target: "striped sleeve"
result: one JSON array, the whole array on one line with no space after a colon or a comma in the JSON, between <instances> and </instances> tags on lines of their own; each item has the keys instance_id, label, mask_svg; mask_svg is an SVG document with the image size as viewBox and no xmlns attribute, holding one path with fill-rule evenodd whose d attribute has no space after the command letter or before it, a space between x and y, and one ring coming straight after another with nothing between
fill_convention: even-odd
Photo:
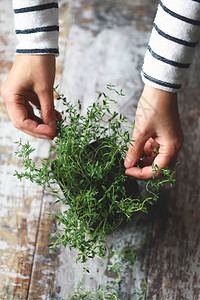
<instances>
[{"instance_id":1,"label":"striped sleeve","mask_svg":"<svg viewBox=\"0 0 200 300\"><path fill-rule=\"evenodd\" d=\"M16 54L51 54L58 55L58 38L59 34L58 17L58 0L13 0L13 5L15 25L15 30L18 41L18 44L16 50Z\"/></svg>"},{"instance_id":2,"label":"striped sleeve","mask_svg":"<svg viewBox=\"0 0 200 300\"><path fill-rule=\"evenodd\" d=\"M161 0L159 3L157 13L154 22L150 39L145 56L141 75L144 83L160 89L172 92L176 92L180 89L187 71L191 63L195 48L200 38L200 0Z\"/></svg>"}]
</instances>

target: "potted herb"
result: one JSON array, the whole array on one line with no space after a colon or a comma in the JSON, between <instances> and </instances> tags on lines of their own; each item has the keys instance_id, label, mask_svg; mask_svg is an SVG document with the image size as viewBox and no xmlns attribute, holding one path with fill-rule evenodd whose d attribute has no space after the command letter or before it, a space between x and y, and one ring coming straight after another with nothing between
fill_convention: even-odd
<instances>
[{"instance_id":1,"label":"potted herb","mask_svg":"<svg viewBox=\"0 0 200 300\"><path fill-rule=\"evenodd\" d=\"M37 168L30 156L33 151L29 143L23 145L20 140L18 144L19 148L17 154L21 158L26 171L19 174L16 170L16 175L20 180L24 177L44 187L48 187L56 197L58 201L66 205L66 210L57 212L54 217L58 219L58 225L62 225L62 229L56 231L56 241L50 245L54 250L59 243L78 250L77 260L84 261L97 255L101 257L108 255L108 248L106 242L106 235L120 225L124 219L129 220L136 211L147 212L147 205L152 204L157 201L160 188L167 183L174 183L173 174L169 169L161 170L164 174L164 179L145 181L146 193L139 192L138 184L134 178L126 176L123 160L126 154L128 144L133 142L129 136L133 128L128 128L126 118L112 109L116 101L104 93L99 93L97 101L88 107L86 116L82 116L80 101L77 106L69 103L63 95L58 95L58 99L62 101L65 108L62 113L63 119L58 122L58 135L50 149L51 157L42 161L41 167ZM113 85L107 85L108 89L115 92L118 97L123 95L122 91L116 91ZM57 185L61 188L62 193L58 190Z\"/></svg>"}]
</instances>

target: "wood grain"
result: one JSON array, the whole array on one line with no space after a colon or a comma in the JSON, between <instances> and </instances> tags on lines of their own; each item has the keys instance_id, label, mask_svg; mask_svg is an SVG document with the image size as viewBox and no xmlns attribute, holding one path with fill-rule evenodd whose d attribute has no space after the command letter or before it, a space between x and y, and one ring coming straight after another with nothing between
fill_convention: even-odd
<instances>
[{"instance_id":1,"label":"wood grain","mask_svg":"<svg viewBox=\"0 0 200 300\"><path fill-rule=\"evenodd\" d=\"M162 195L161 203L153 209L150 215L138 215L130 222L120 227L113 236L108 236L109 245L119 250L127 246L136 246L145 241L144 246L138 246L139 259L133 273L131 268L124 265L121 270L122 280L118 300L136 300L135 291L142 286L144 277L148 279L148 287L146 300L195 300L200 299L200 254L199 250L200 204L200 121L199 94L200 79L199 75L200 63L198 46L195 57L180 95L179 107L185 136L185 143L179 157L181 164L177 169L177 184L175 189L167 191ZM22 170L20 161L14 155L16 148L15 141L21 137L24 141L28 139L37 150L33 155L33 160L48 156L49 142L28 137L14 128L9 119L2 99L0 97L0 299L53 299L58 300L69 297L77 285L81 276L83 265L75 263L77 253L61 246L55 254L47 247L50 242L48 236L54 232L55 223L49 218L47 213L54 213L58 207L54 203L55 199L37 186L26 181L19 182L13 175L15 169ZM106 83L114 83L119 88L123 88L126 95L118 105L118 110L133 119L138 99L143 86L140 76L140 71L156 8L156 1L142 0L120 0L114 1L82 0L78 1L62 0L60 4L60 55L57 59L57 69L56 84L60 84L59 90L65 93L68 99L74 103L80 98L85 109L96 98L96 91L106 90ZM12 65L15 47L15 42L11 2L2 0L0 11L1 16L0 41L0 85L3 83ZM95 290L100 285L115 284L116 276L109 272L108 265L113 261L96 259L88 261L88 267L92 272L83 276L83 290ZM61 109L60 104L56 103L57 108Z\"/></svg>"},{"instance_id":2,"label":"wood grain","mask_svg":"<svg viewBox=\"0 0 200 300\"><path fill-rule=\"evenodd\" d=\"M155 299L184 300L191 299L195 300L200 298L200 230L200 167L200 85L200 78L199 74L200 62L199 47L198 45L192 65L188 74L183 88L179 96L179 107L185 138L184 146L180 153L179 158L180 164L177 168L177 183L175 188L168 196L168 200L165 206L160 208L157 212L155 220L152 243L148 283L148 291L147 300Z\"/></svg>"},{"instance_id":3,"label":"wood grain","mask_svg":"<svg viewBox=\"0 0 200 300\"><path fill-rule=\"evenodd\" d=\"M76 103L79 98L82 102L83 112L97 97L96 91L106 91L106 84L111 83L116 84L117 88L123 88L125 96L118 105L117 110L129 116L132 123L137 102L142 89L142 84L140 76L140 70L142 65L143 57L148 40L155 10L155 3L150 5L146 3L138 1L85 1L81 0L74 3L73 9L74 13L69 33L69 40L66 52L60 90L64 93L71 102ZM116 231L114 236L108 236L107 240L110 247L114 247L118 250L128 246L135 246L145 241L145 246L140 249L140 255L133 274L131 267L123 266L121 271L122 275L122 281L118 298L121 299L136 299L135 293L138 287L140 289L148 273L149 245L151 240L152 224L151 216L138 215L134 218L133 222L123 226ZM59 255L60 265L57 271L57 279L61 285L61 290L60 295L65 299L71 296L79 281L82 272L83 266L75 263L76 255L75 251L70 252L68 248L61 248L61 252ZM114 285L117 281L108 270L108 266L113 260L101 260L97 258L88 262L88 267L91 272L90 274L85 274L83 278L83 291L94 290L100 285L105 287L107 284Z\"/></svg>"},{"instance_id":4,"label":"wood grain","mask_svg":"<svg viewBox=\"0 0 200 300\"><path fill-rule=\"evenodd\" d=\"M0 99L0 190L0 279L0 299L26 299L32 266L32 262L37 226L37 218L40 208L40 202L42 195L40 189L25 182L20 185L17 179L13 177L14 170L20 168L19 163L14 156L15 147L13 142L19 139L19 133L13 127L9 119L2 99ZM1 17L0 44L0 84L2 84L11 68L14 57L16 39L15 41L11 2L2 0L0 10Z\"/></svg>"},{"instance_id":5,"label":"wood grain","mask_svg":"<svg viewBox=\"0 0 200 300\"><path fill-rule=\"evenodd\" d=\"M47 141L39 140L26 135L14 128L8 117L6 109L2 97L0 100L0 200L0 299L27 299L29 292L33 268L35 261L36 243L37 245L39 230L42 235L45 230L50 234L53 223L45 215L45 220L41 219L41 214L43 206L43 190L27 181L20 182L17 178L13 176L15 170L22 171L21 161L15 157L14 153L17 149L14 142L22 138L24 143L28 139L33 147L37 149L32 158L36 161L42 157L48 157L48 152L49 144ZM13 62L16 42L14 30L12 6L10 1L2 1L0 9L1 18L0 22L1 26L0 33L0 84L2 84L8 74ZM66 39L61 34L61 46L65 47L64 43ZM47 271L42 275L49 280L49 275ZM61 72L61 67L58 67L58 76ZM44 264L44 270L46 264L49 264L47 259ZM52 255L52 262L57 260ZM45 241L47 246L47 235ZM44 228L40 228L41 223Z\"/></svg>"},{"instance_id":6,"label":"wood grain","mask_svg":"<svg viewBox=\"0 0 200 300\"><path fill-rule=\"evenodd\" d=\"M47 247L52 242L48 237L55 232L56 228L56 223L49 218L49 214L53 215L58 207L59 206L54 203L56 199L47 193L43 194L40 216L38 220L38 229L37 240L35 246L35 251L33 259L33 267L30 280L30 284L28 292L28 299L61 299L60 293L61 287L62 282L57 280L57 271L60 264L59 257L60 249L58 249L56 253ZM60 14L59 19L60 24L59 47L59 51L60 53L57 59L57 63L56 80L55 86L60 83L60 79L62 75L63 63L65 51L67 45L68 33L70 22L72 5L70 1L65 1L60 2L60 8L59 10ZM56 102L56 106L58 106Z\"/></svg>"}]
</instances>

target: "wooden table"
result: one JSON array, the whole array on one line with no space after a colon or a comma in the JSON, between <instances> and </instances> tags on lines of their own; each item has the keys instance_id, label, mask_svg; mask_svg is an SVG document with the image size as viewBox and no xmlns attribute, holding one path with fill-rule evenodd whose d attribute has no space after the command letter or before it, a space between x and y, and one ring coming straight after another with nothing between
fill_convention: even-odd
<instances>
[{"instance_id":1,"label":"wooden table","mask_svg":"<svg viewBox=\"0 0 200 300\"><path fill-rule=\"evenodd\" d=\"M117 230L114 237L108 236L109 245L115 245L118 250L124 247L143 244L139 250L139 257L133 273L131 268L124 266L121 270L122 281L118 299L123 300L138 300L134 292L143 285L144 277L147 281L146 300L200 300L200 249L199 245L200 219L200 83L200 58L198 45L194 59L179 97L179 106L185 138L184 146L179 155L180 165L177 169L177 186L173 189L162 194L162 205L155 207L150 215L139 216ZM143 86L140 76L140 72L156 9L156 1L144 0L81 0L77 1L63 0L60 4L60 55L57 61L57 70L56 83L60 84L59 91L64 92L71 103L80 99L85 109L96 97L96 91L105 90L106 83L112 83L123 89L126 96L118 105L118 110L133 119L137 103ZM55 254L47 246L50 242L48 236L54 232L55 222L50 220L47 213L54 213L57 207L52 196L35 185L23 180L21 184L13 175L15 170L22 171L21 162L15 156L16 147L14 143L21 137L24 141L28 140L36 149L33 160L48 156L49 142L29 137L15 129L9 120L3 100L0 98L0 299L60 299L70 297L80 278L83 265L75 263L76 253L62 246ZM11 1L1 0L0 16L0 84L2 84L11 67L14 58L15 42ZM96 258L87 264L91 272L83 277L83 290L95 290L99 285L114 284L117 278L108 272L109 260L100 260Z\"/></svg>"}]
</instances>

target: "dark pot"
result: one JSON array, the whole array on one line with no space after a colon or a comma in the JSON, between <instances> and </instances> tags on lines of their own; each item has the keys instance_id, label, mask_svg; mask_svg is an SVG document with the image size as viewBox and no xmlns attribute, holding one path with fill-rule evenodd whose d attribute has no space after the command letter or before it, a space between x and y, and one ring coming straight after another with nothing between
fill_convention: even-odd
<instances>
[{"instance_id":1,"label":"dark pot","mask_svg":"<svg viewBox=\"0 0 200 300\"><path fill-rule=\"evenodd\" d=\"M132 195L134 195L134 197L137 197L139 194L139 186L137 182L133 177L127 176L127 179L125 185L128 197ZM99 141L95 141L88 145L87 148L89 151L91 150L95 151L99 146ZM124 160L119 154L116 157L120 165L123 166L125 173ZM99 158L97 154L97 159L100 159L100 156Z\"/></svg>"}]
</instances>

